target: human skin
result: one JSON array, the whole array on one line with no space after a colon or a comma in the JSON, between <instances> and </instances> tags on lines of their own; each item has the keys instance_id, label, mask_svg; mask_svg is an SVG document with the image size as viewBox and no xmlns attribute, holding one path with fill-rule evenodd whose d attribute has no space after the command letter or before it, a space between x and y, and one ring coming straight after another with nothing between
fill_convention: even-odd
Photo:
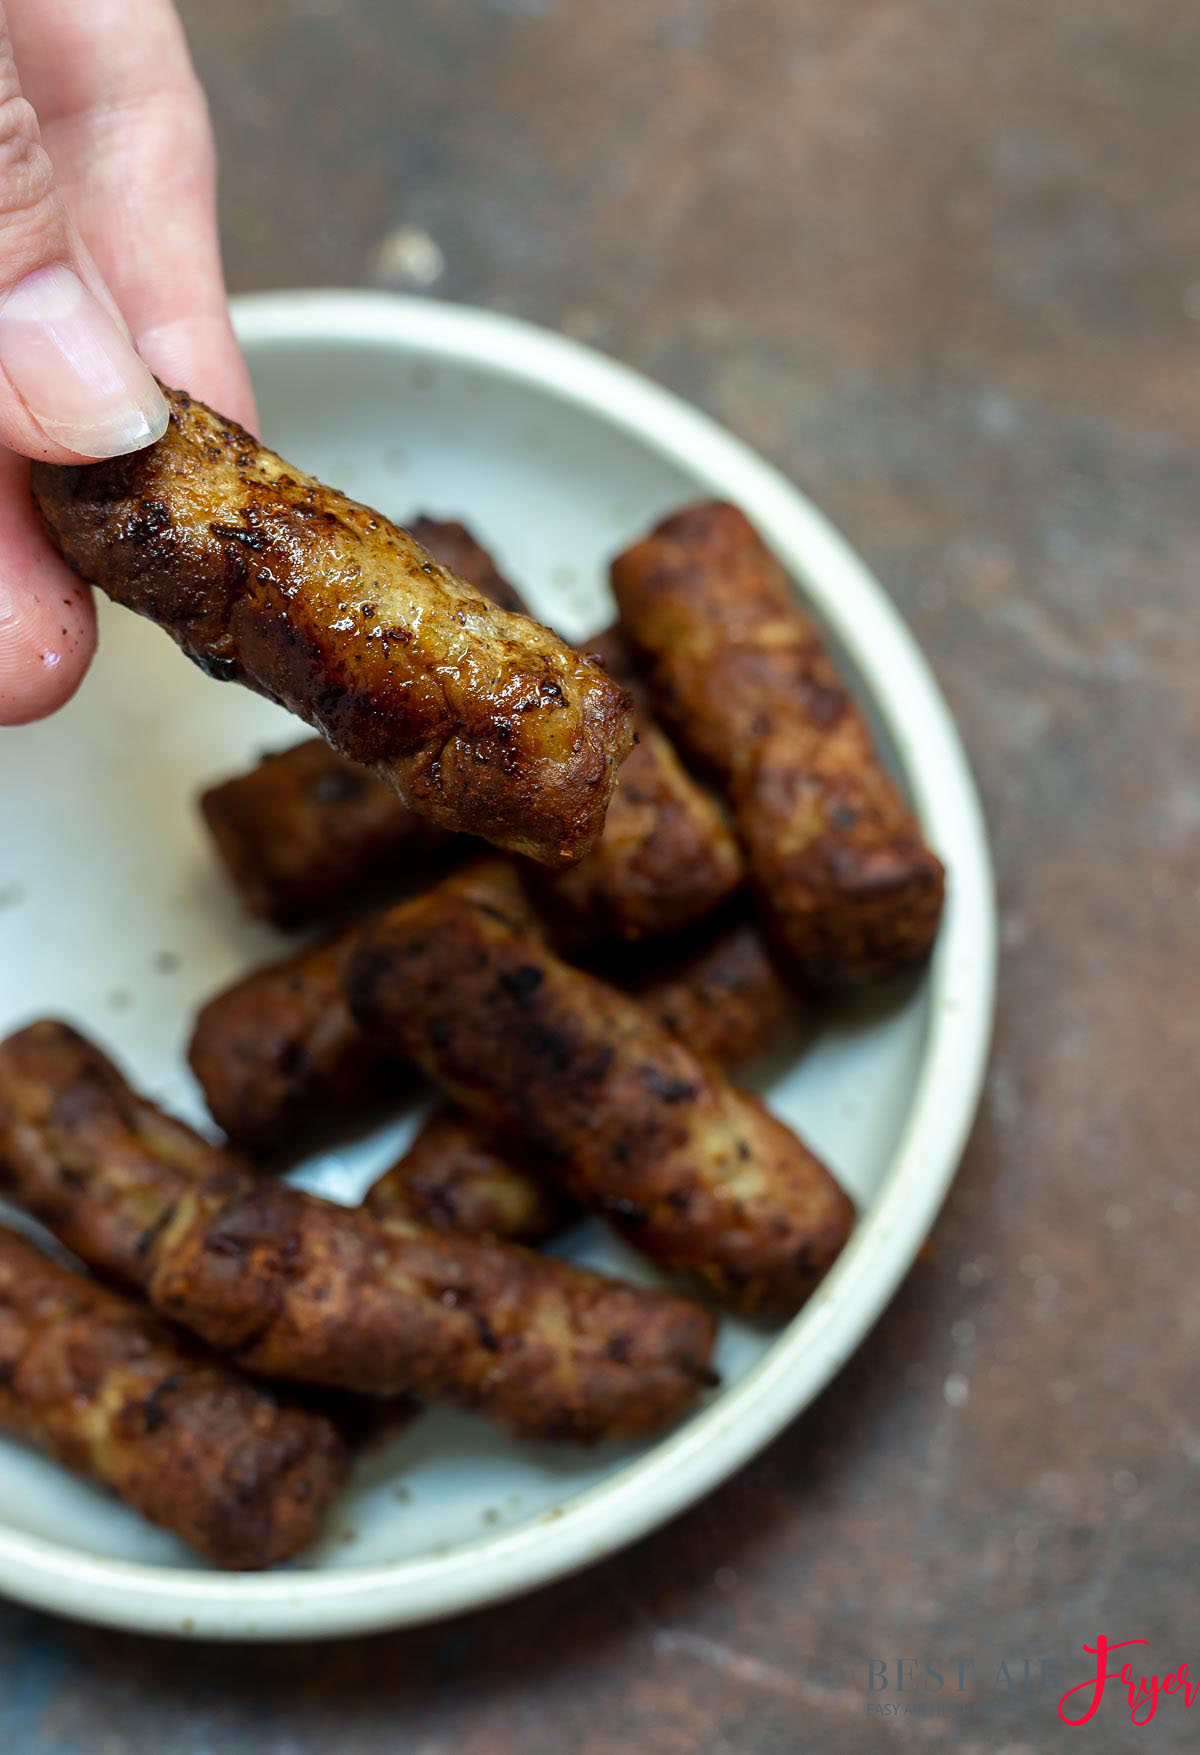
<instances>
[{"instance_id":1,"label":"human skin","mask_svg":"<svg viewBox=\"0 0 1200 1755\"><path fill-rule=\"evenodd\" d=\"M184 384L249 427L256 419L249 379L229 321L217 242L213 143L205 104L174 9L160 0L0 0L0 726L24 723L58 709L76 690L95 647L92 595L59 559L39 528L28 497L28 458L71 464L122 453L153 440L165 424L166 408L150 374Z\"/></svg>"}]
</instances>

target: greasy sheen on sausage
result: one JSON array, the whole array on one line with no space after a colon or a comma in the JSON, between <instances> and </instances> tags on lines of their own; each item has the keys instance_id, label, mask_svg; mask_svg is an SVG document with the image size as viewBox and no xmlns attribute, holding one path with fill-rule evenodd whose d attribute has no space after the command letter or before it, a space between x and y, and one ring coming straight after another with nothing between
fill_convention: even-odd
<instances>
[{"instance_id":1,"label":"greasy sheen on sausage","mask_svg":"<svg viewBox=\"0 0 1200 1755\"><path fill-rule=\"evenodd\" d=\"M60 1265L7 1228L0 1228L0 1427L101 1483L152 1521L171 1530L218 1566L256 1570L288 1560L312 1541L345 1474L347 1456L333 1424L321 1414L290 1404L210 1358L171 1331L148 1310Z\"/></svg>"},{"instance_id":2,"label":"greasy sheen on sausage","mask_svg":"<svg viewBox=\"0 0 1200 1755\"><path fill-rule=\"evenodd\" d=\"M573 863L598 840L617 771L633 740L628 698L603 670L536 623L499 609L439 564L413 538L381 516L291 467L242 429L181 392L167 391L171 421L162 440L132 455L84 467L33 465L34 500L49 538L73 569L122 604L158 622L207 673L251 688L297 713L342 753L373 768L417 814L446 829L473 834L552 866Z\"/></svg>"},{"instance_id":3,"label":"greasy sheen on sausage","mask_svg":"<svg viewBox=\"0 0 1200 1755\"><path fill-rule=\"evenodd\" d=\"M528 1144L518 1148L457 1107L450 1106L435 1113L420 1130L407 1152L370 1187L362 1204L376 1216L403 1216L443 1230L529 1244L544 1242L572 1216L572 1205L544 1166L539 1176ZM674 957L639 980L634 990L642 1005L695 1054L731 1071L759 1055L779 1032L792 1009L792 997L774 965L762 936L748 920L724 923L698 945Z\"/></svg>"},{"instance_id":4,"label":"greasy sheen on sausage","mask_svg":"<svg viewBox=\"0 0 1200 1755\"><path fill-rule=\"evenodd\" d=\"M466 898L440 888L388 910L358 942L345 971L351 1009L367 1028L410 1057L462 1108L510 1140L526 1145L575 1199L609 1217L635 1246L671 1270L690 1271L741 1310L786 1314L800 1305L835 1258L853 1223L853 1205L821 1163L785 1126L667 1031L637 1001L559 960L535 934Z\"/></svg>"},{"instance_id":5,"label":"greasy sheen on sausage","mask_svg":"<svg viewBox=\"0 0 1200 1755\"><path fill-rule=\"evenodd\" d=\"M329 939L252 972L216 994L198 1011L187 1055L213 1118L235 1146L256 1156L270 1155L297 1140L310 1125L355 1115L372 1102L402 1091L412 1083L409 1071L384 1042L374 1041L352 1017L344 996L343 967L366 922L360 920ZM524 890L512 862L492 859L476 861L442 881L483 896L519 920L529 911Z\"/></svg>"},{"instance_id":6,"label":"greasy sheen on sausage","mask_svg":"<svg viewBox=\"0 0 1200 1755\"><path fill-rule=\"evenodd\" d=\"M458 520L436 519L420 513L410 526L410 534L444 568L471 585L492 603L505 610L527 616L532 612L522 594L499 568L494 557L477 539L470 529Z\"/></svg>"},{"instance_id":7,"label":"greasy sheen on sausage","mask_svg":"<svg viewBox=\"0 0 1200 1755\"><path fill-rule=\"evenodd\" d=\"M227 872L249 911L287 930L324 918L350 902L386 888L412 887L471 845L417 815L372 771L340 754L321 738L309 738L284 750L264 755L254 767L202 792L200 809ZM527 605L463 525L420 517L409 533L441 563L502 609L525 615Z\"/></svg>"},{"instance_id":8,"label":"greasy sheen on sausage","mask_svg":"<svg viewBox=\"0 0 1200 1755\"><path fill-rule=\"evenodd\" d=\"M262 760L256 767L204 793L200 805L224 863L249 908L285 927L305 924L387 885L409 888L471 844L445 835L417 817L381 782L316 739ZM637 742L621 768L600 841L580 863L560 873L530 865L529 874L564 941L577 945L603 938L631 942L681 930L716 909L744 879L743 861L735 838L716 799L689 775L642 699L638 701ZM420 517L411 532L439 562L505 608L523 608L517 593L464 525ZM638 688L628 653L611 630L582 645L635 696Z\"/></svg>"},{"instance_id":9,"label":"greasy sheen on sausage","mask_svg":"<svg viewBox=\"0 0 1200 1755\"><path fill-rule=\"evenodd\" d=\"M398 1221L385 1223L249 1171L137 1096L110 1061L69 1027L51 1021L33 1025L0 1043L0 1182L87 1264L140 1290L155 1308L253 1375L378 1396L410 1393L453 1400L526 1435L590 1441L651 1431L675 1418L711 1378L714 1320L701 1306L675 1293L640 1290L520 1249L437 1233Z\"/></svg>"},{"instance_id":10,"label":"greasy sheen on sausage","mask_svg":"<svg viewBox=\"0 0 1200 1755\"><path fill-rule=\"evenodd\" d=\"M881 764L870 730L839 675L813 619L804 613L783 569L739 509L712 502L678 512L614 561L611 574L623 631L648 669L657 710L685 746L723 784L732 807L758 899L777 942L806 981L821 988L876 979L923 959L934 941L943 904L944 868L924 843L912 811Z\"/></svg>"}]
</instances>

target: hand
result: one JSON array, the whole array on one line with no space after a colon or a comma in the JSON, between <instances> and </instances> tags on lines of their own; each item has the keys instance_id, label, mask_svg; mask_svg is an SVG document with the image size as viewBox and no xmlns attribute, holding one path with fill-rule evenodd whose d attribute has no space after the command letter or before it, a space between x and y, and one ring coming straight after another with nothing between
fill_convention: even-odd
<instances>
[{"instance_id":1,"label":"hand","mask_svg":"<svg viewBox=\"0 0 1200 1755\"><path fill-rule=\"evenodd\" d=\"M30 505L25 457L75 463L135 450L162 435L167 409L153 378L187 389L247 425L255 420L249 380L228 320L216 234L214 152L204 98L192 70L183 34L169 0L0 0L0 448L0 561L0 725L22 723L55 710L73 694L95 647L95 621L90 595L58 559L40 533Z\"/></svg>"}]
</instances>

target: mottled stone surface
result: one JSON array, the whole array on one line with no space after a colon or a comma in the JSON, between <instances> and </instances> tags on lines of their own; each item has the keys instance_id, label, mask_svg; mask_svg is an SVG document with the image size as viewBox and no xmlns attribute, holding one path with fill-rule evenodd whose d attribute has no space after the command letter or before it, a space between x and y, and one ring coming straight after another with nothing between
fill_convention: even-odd
<instances>
[{"instance_id":1,"label":"mottled stone surface","mask_svg":"<svg viewBox=\"0 0 1200 1755\"><path fill-rule=\"evenodd\" d=\"M232 286L386 281L504 308L585 337L663 379L733 426L815 494L878 568L937 666L973 753L996 841L1005 955L997 1048L986 1103L953 1196L924 1258L876 1332L820 1403L735 1482L624 1557L519 1604L425 1631L321 1649L213 1650L123 1638L0 1609L0 1748L33 1755L395 1755L783 1755L929 1746L975 1752L1192 1750L1200 1715L1165 1701L1151 1730L1134 1733L1114 1700L1085 1734L1063 1732L1048 1694L1023 1694L995 1717L884 1722L865 1716L868 1659L946 1660L975 1659L981 1702L999 1663L1052 1658L1079 1680L1083 1640L1143 1636L1158 1670L1192 1657L1200 1624L1200 1307L1194 1290L1200 1218L1195 1137L1200 1083L1200 614L1200 208L1194 189L1200 90L1200 8L1186 0L489 0L187 0L184 8L224 149L223 213Z\"/></svg>"}]
</instances>

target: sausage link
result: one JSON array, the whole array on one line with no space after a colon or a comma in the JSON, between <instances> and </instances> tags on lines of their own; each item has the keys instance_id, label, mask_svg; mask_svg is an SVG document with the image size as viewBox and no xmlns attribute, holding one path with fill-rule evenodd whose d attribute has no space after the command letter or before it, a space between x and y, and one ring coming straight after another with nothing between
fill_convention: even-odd
<instances>
[{"instance_id":1,"label":"sausage link","mask_svg":"<svg viewBox=\"0 0 1200 1755\"><path fill-rule=\"evenodd\" d=\"M366 1028L393 1043L484 1125L528 1147L575 1199L606 1214L635 1245L668 1268L693 1272L740 1309L787 1313L800 1305L837 1255L853 1221L852 1203L812 1153L756 1100L738 1092L631 998L559 960L539 938L475 903L441 888L390 909L359 941L345 970L350 1007Z\"/></svg>"},{"instance_id":2,"label":"sausage link","mask_svg":"<svg viewBox=\"0 0 1200 1755\"><path fill-rule=\"evenodd\" d=\"M470 843L421 818L367 768L344 757L319 738L309 738L284 750L265 754L254 767L201 793L199 807L222 863L248 911L286 930L328 917L351 899L392 887L393 891L419 883Z\"/></svg>"},{"instance_id":3,"label":"sausage link","mask_svg":"<svg viewBox=\"0 0 1200 1755\"><path fill-rule=\"evenodd\" d=\"M45 529L69 565L120 603L159 622L209 675L242 683L297 713L345 755L370 766L419 814L445 829L475 834L550 865L570 864L597 842L619 766L633 743L628 698L603 670L534 622L495 608L389 521L289 466L252 436L181 392L169 391L170 423L161 441L129 456L84 467L33 465L33 496Z\"/></svg>"},{"instance_id":4,"label":"sausage link","mask_svg":"<svg viewBox=\"0 0 1200 1755\"><path fill-rule=\"evenodd\" d=\"M50 1260L29 1242L0 1227L0 1426L106 1486L156 1524L170 1529L220 1567L260 1569L293 1557L314 1538L346 1471L347 1456L333 1424L321 1414L289 1404L204 1355L137 1304Z\"/></svg>"},{"instance_id":5,"label":"sausage link","mask_svg":"<svg viewBox=\"0 0 1200 1755\"><path fill-rule=\"evenodd\" d=\"M914 815L885 771L868 728L826 650L815 622L802 611L785 574L743 514L730 504L699 504L669 518L613 562L612 581L624 632L648 667L657 709L691 753L719 778L731 803L757 897L777 942L807 982L827 987L879 978L924 958L936 936L943 900L944 868L924 843Z\"/></svg>"},{"instance_id":6,"label":"sausage link","mask_svg":"<svg viewBox=\"0 0 1200 1755\"><path fill-rule=\"evenodd\" d=\"M422 822L381 782L316 739L263 759L255 768L205 792L199 803L219 852L248 907L285 927L304 924L386 885L409 887L470 845ZM611 938L631 942L681 930L718 907L743 882L744 868L738 845L716 800L688 774L642 698L638 703L638 741L622 766L599 843L578 865L556 874L532 865L528 871L564 939L576 944ZM420 517L411 532L439 562L505 608L523 608L519 595L464 525ZM583 644L631 693L638 690L629 655L612 630Z\"/></svg>"},{"instance_id":7,"label":"sausage link","mask_svg":"<svg viewBox=\"0 0 1200 1755\"><path fill-rule=\"evenodd\" d=\"M716 799L689 775L667 737L650 718L638 716L638 741L623 765L600 843L574 867L558 872L530 866L527 875L554 937L566 949L613 941L635 944L684 930L722 906L740 886L745 874L739 846Z\"/></svg>"},{"instance_id":8,"label":"sausage link","mask_svg":"<svg viewBox=\"0 0 1200 1755\"><path fill-rule=\"evenodd\" d=\"M344 997L342 969L366 922L358 922L330 939L257 970L212 997L198 1012L187 1054L213 1118L238 1149L267 1156L293 1141L311 1124L354 1114L372 1101L402 1092L411 1082L411 1072L384 1043L373 1039L353 1018ZM466 886L519 919L527 917L528 901L514 866L497 858L473 863L443 880L456 887Z\"/></svg>"},{"instance_id":9,"label":"sausage link","mask_svg":"<svg viewBox=\"0 0 1200 1755\"><path fill-rule=\"evenodd\" d=\"M539 1171L529 1147L516 1148L452 1103L436 1111L422 1126L404 1155L378 1178L365 1195L362 1207L378 1220L407 1219L439 1231L533 1246L552 1238L578 1210L544 1167Z\"/></svg>"},{"instance_id":10,"label":"sausage link","mask_svg":"<svg viewBox=\"0 0 1200 1755\"><path fill-rule=\"evenodd\" d=\"M302 926L388 885L411 887L471 844L414 814L391 788L360 764L338 753L321 738L310 738L285 750L265 755L253 768L201 793L200 809L224 865L249 911L285 929ZM462 525L420 518L413 523L410 535L441 563L505 611L529 613L515 588L499 573L492 558Z\"/></svg>"},{"instance_id":11,"label":"sausage link","mask_svg":"<svg viewBox=\"0 0 1200 1755\"><path fill-rule=\"evenodd\" d=\"M539 1176L530 1147L517 1148L453 1105L438 1112L423 1126L405 1155L369 1188L363 1204L375 1217L403 1216L443 1230L535 1245L554 1234L571 1215L571 1204L543 1165ZM762 937L748 920L725 924L705 942L637 981L636 996L669 1032L689 1045L694 1054L733 1071L762 1052L782 1027L792 1007L791 995L773 964Z\"/></svg>"},{"instance_id":12,"label":"sausage link","mask_svg":"<svg viewBox=\"0 0 1200 1755\"><path fill-rule=\"evenodd\" d=\"M157 1310L254 1375L379 1396L408 1393L450 1399L527 1435L590 1441L648 1432L677 1417L711 1376L714 1321L703 1308L679 1294L641 1290L523 1250L374 1219L247 1170L138 1097L101 1053L65 1025L45 1021L0 1042L0 1175L17 1200L90 1265L139 1288Z\"/></svg>"}]
</instances>

